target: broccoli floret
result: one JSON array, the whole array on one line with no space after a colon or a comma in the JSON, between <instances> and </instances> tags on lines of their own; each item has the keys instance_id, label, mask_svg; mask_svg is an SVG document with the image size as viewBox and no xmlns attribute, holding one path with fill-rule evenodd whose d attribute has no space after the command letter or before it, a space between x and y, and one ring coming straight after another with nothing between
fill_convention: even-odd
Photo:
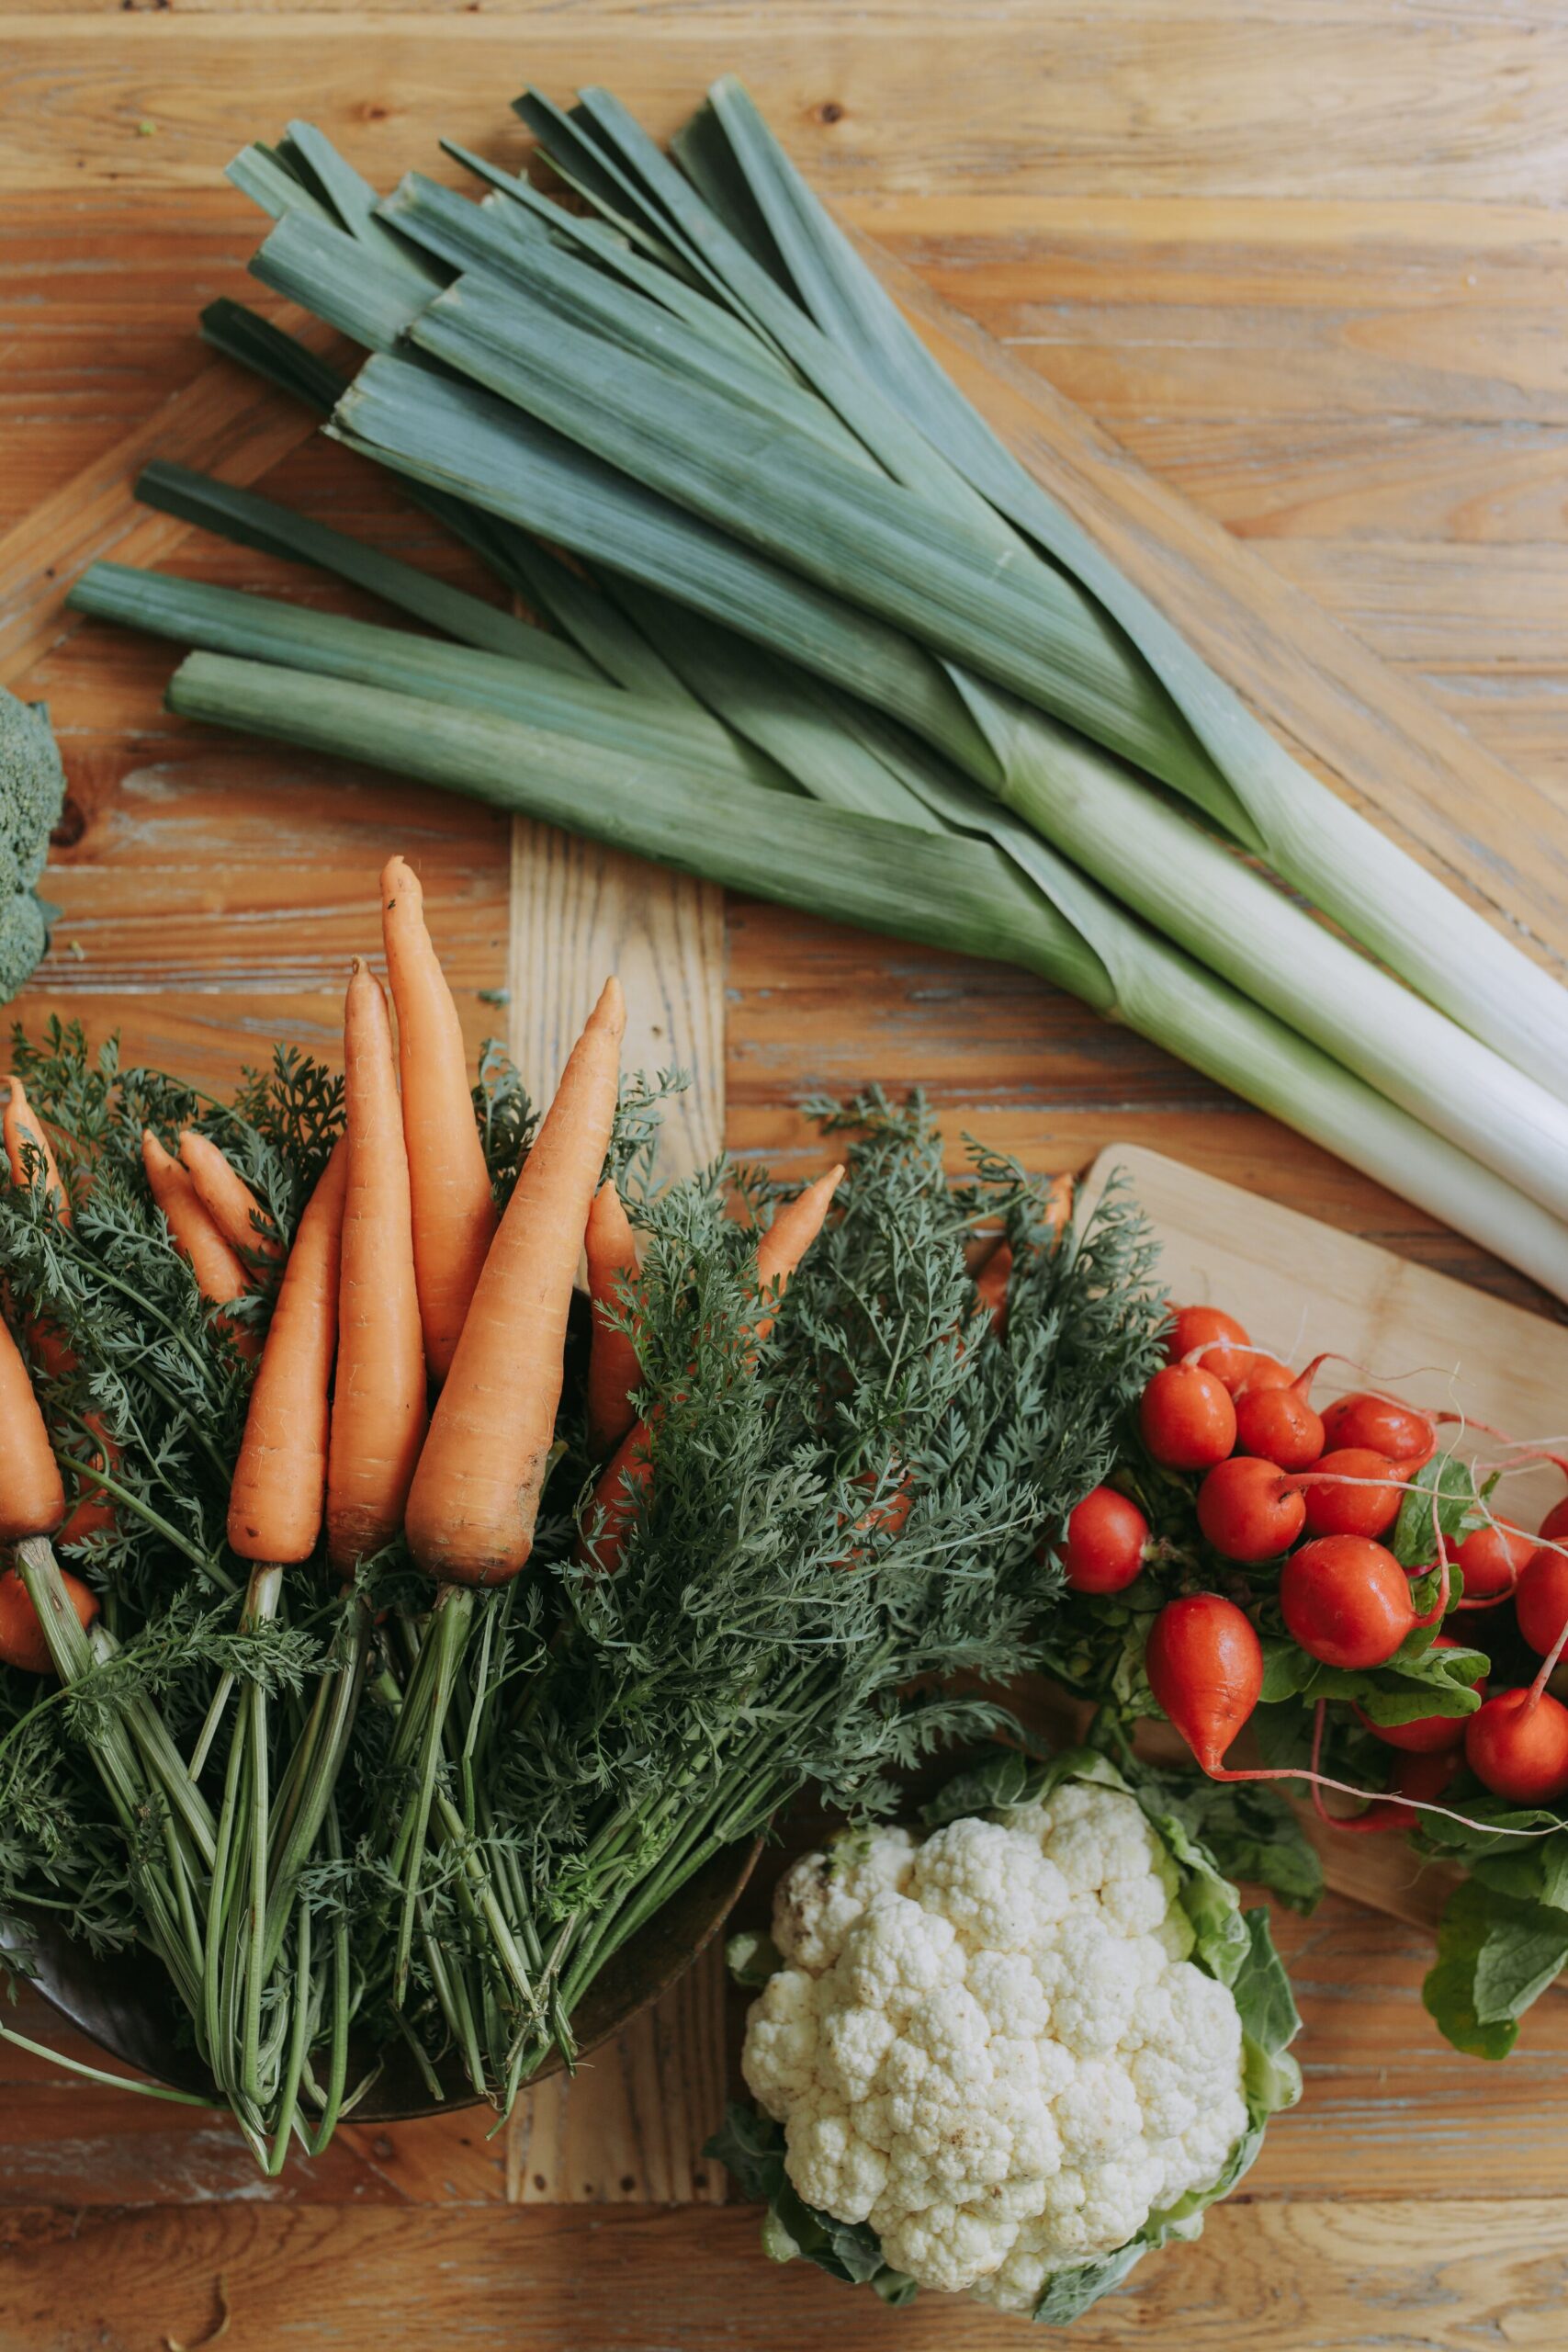
<instances>
[{"instance_id":1,"label":"broccoli floret","mask_svg":"<svg viewBox=\"0 0 1568 2352\"><path fill-rule=\"evenodd\" d=\"M48 944L49 911L33 892L47 863L51 833L60 819L66 787L63 770L44 706L29 706L0 688L0 1003L19 991L40 959Z\"/></svg>"}]
</instances>

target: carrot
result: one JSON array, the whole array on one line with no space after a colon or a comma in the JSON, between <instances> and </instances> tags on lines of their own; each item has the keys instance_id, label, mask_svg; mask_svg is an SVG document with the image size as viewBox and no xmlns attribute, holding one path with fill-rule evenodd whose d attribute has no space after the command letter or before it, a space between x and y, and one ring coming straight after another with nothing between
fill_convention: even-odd
<instances>
[{"instance_id":1,"label":"carrot","mask_svg":"<svg viewBox=\"0 0 1568 2352\"><path fill-rule=\"evenodd\" d=\"M52 1670L52 1657L30 1595L18 1571L12 1569L0 1574L0 1663L40 1676ZM90 1625L99 1611L96 1597L81 1580L64 1570L59 1571L62 1583L83 1627Z\"/></svg>"},{"instance_id":2,"label":"carrot","mask_svg":"<svg viewBox=\"0 0 1568 2352\"><path fill-rule=\"evenodd\" d=\"M771 1334L783 1292L821 1229L835 1191L846 1172L841 1162L808 1185L798 1196L782 1204L758 1243L755 1272L757 1287L770 1306L755 1326L755 1342L759 1348Z\"/></svg>"},{"instance_id":3,"label":"carrot","mask_svg":"<svg viewBox=\"0 0 1568 2352\"><path fill-rule=\"evenodd\" d=\"M554 1438L569 1309L582 1238L614 1124L626 1007L619 982L611 978L573 1050L491 1247L439 1400L410 1497L407 1532L416 1560L441 1581L478 1584L505 1581L525 1566Z\"/></svg>"},{"instance_id":4,"label":"carrot","mask_svg":"<svg viewBox=\"0 0 1568 2352\"><path fill-rule=\"evenodd\" d=\"M342 1232L347 1170L347 1148L340 1139L303 1213L287 1263L248 1409L244 1436L231 1482L228 1522L230 1546L242 1557L255 1562L301 1562L313 1552L322 1523L329 1439L329 1385L336 1346Z\"/></svg>"},{"instance_id":5,"label":"carrot","mask_svg":"<svg viewBox=\"0 0 1568 2352\"><path fill-rule=\"evenodd\" d=\"M641 1379L637 1350L629 1337L605 1321L605 1313L623 1306L625 1286L637 1277L637 1258L632 1227L615 1183L607 1181L596 1193L589 1212L585 1238L589 1293L592 1305L592 1345L586 1388L589 1441L595 1454L603 1457L615 1450L636 1419L631 1398Z\"/></svg>"},{"instance_id":6,"label":"carrot","mask_svg":"<svg viewBox=\"0 0 1568 2352\"><path fill-rule=\"evenodd\" d=\"M355 958L345 1001L346 1162L339 1292L339 1362L329 1447L326 1514L330 1558L344 1574L388 1543L400 1528L427 1422L425 1368L414 1272L409 1171L397 1086L389 1017L383 990L365 962Z\"/></svg>"},{"instance_id":7,"label":"carrot","mask_svg":"<svg viewBox=\"0 0 1568 2352\"><path fill-rule=\"evenodd\" d=\"M68 1227L72 1221L71 1205L46 1131L28 1103L22 1080L13 1075L4 1117L4 1142L12 1180L19 1188L28 1182L28 1151L41 1154L46 1192L61 1225ZM28 1342L36 1362L49 1377L62 1378L76 1370L78 1359L61 1333L39 1317L27 1325ZM90 1493L81 1496L55 1539L57 1549L74 1545L115 1524L113 1508ZM92 1468L109 1468L117 1463L119 1452L108 1437L98 1416L87 1413L83 1418L98 1444L91 1462Z\"/></svg>"},{"instance_id":8,"label":"carrot","mask_svg":"<svg viewBox=\"0 0 1568 2352\"><path fill-rule=\"evenodd\" d=\"M12 1543L53 1531L64 1517L65 1500L61 1476L25 1363L7 1326L0 1319L0 1543Z\"/></svg>"},{"instance_id":9,"label":"carrot","mask_svg":"<svg viewBox=\"0 0 1568 2352\"><path fill-rule=\"evenodd\" d=\"M820 1230L833 1195L846 1170L840 1163L781 1207L758 1243L755 1268L756 1287L771 1305L752 1328L752 1355L771 1334L784 1288ZM592 1514L601 1520L601 1532L593 1543L580 1542L577 1556L607 1574L615 1570L638 1505L652 1485L651 1430L646 1419L634 1422L595 1484Z\"/></svg>"},{"instance_id":10,"label":"carrot","mask_svg":"<svg viewBox=\"0 0 1568 2352\"><path fill-rule=\"evenodd\" d=\"M432 1381L442 1382L449 1373L458 1339L499 1222L469 1091L463 1038L456 1006L425 926L421 884L402 857L389 859L381 876L383 937L397 1023L403 1118L412 1197L414 1263L427 1363Z\"/></svg>"},{"instance_id":11,"label":"carrot","mask_svg":"<svg viewBox=\"0 0 1568 2352\"><path fill-rule=\"evenodd\" d=\"M247 1271L204 1206L186 1169L168 1153L150 1128L142 1134L142 1162L155 1203L164 1215L174 1243L190 1265L202 1295L218 1306L243 1296L251 1285ZM230 1332L240 1353L254 1358L262 1345L260 1333L219 1317L220 1326Z\"/></svg>"},{"instance_id":12,"label":"carrot","mask_svg":"<svg viewBox=\"0 0 1568 2352\"><path fill-rule=\"evenodd\" d=\"M41 1159L47 1193L63 1227L71 1224L71 1204L43 1125L31 1111L21 1078L12 1075L8 1081L9 1091L3 1119L4 1144L14 1185L25 1189L29 1180L28 1151Z\"/></svg>"},{"instance_id":13,"label":"carrot","mask_svg":"<svg viewBox=\"0 0 1568 2352\"><path fill-rule=\"evenodd\" d=\"M1004 1238L991 1250L976 1277L975 1285L977 1302L988 1312L998 1336L1005 1331L1009 1294L1013 1261L1011 1245Z\"/></svg>"},{"instance_id":14,"label":"carrot","mask_svg":"<svg viewBox=\"0 0 1568 2352\"><path fill-rule=\"evenodd\" d=\"M257 1198L218 1147L194 1128L186 1128L179 1137L180 1157L199 1200L221 1235L243 1262L246 1251L277 1261L285 1255L283 1248Z\"/></svg>"}]
</instances>

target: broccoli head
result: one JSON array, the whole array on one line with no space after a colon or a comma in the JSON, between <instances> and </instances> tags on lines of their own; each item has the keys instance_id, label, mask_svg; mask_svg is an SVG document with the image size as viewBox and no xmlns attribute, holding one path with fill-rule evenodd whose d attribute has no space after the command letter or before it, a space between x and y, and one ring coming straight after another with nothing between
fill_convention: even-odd
<instances>
[{"instance_id":1,"label":"broccoli head","mask_svg":"<svg viewBox=\"0 0 1568 2352\"><path fill-rule=\"evenodd\" d=\"M66 787L63 770L44 706L29 706L0 688L0 1003L20 990L46 950L51 910L37 898L34 888L47 863L51 833L60 819Z\"/></svg>"}]
</instances>

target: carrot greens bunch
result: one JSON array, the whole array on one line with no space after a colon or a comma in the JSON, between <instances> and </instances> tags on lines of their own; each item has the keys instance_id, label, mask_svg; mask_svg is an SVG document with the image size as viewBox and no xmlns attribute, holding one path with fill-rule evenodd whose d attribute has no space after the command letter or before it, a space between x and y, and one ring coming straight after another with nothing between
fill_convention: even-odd
<instances>
[{"instance_id":1,"label":"carrot greens bunch","mask_svg":"<svg viewBox=\"0 0 1568 2352\"><path fill-rule=\"evenodd\" d=\"M453 1716L474 1726L478 1753L495 1765L484 1829L445 1849L436 1872L449 1925L434 1940L448 1962L462 1946L463 1865L477 1849L499 1854L544 1960L535 1988L546 2011L493 2059L507 2093L529 2077L614 1954L718 1850L756 1835L799 1790L812 1784L833 1804L876 1812L896 1802L896 1774L940 1742L993 1725L1000 1704L973 1686L1009 1679L1032 1657L1043 1530L1107 1464L1121 1403L1148 1367L1158 1313L1147 1281L1150 1249L1132 1206L1113 1199L1085 1229L1058 1238L1049 1195L1010 1165L981 1157L965 1182L951 1185L929 1113L871 1095L843 1110L819 1106L829 1132L851 1139L832 1212L781 1294L765 1302L754 1280L758 1241L783 1197L758 1171L741 1177L739 1222L716 1180L682 1185L641 1204L635 1330L650 1417L612 1574L600 1566L592 1539L604 1511L583 1423L571 1423L552 1493L577 1497L570 1517L542 1520L535 1556L554 1634L541 1654L536 1617L513 1613L502 1648L469 1677ZM1004 1216L1014 1259L1004 1328L978 1306L967 1260L976 1226ZM465 1999L479 2018L483 1987L476 1976Z\"/></svg>"},{"instance_id":2,"label":"carrot greens bunch","mask_svg":"<svg viewBox=\"0 0 1568 2352\"><path fill-rule=\"evenodd\" d=\"M195 2058L269 2169L297 2143L318 2150L395 2046L438 2098L467 2083L502 2113L551 2052L576 2054L574 2018L608 1962L716 1855L752 1838L803 1787L863 1812L892 1803L897 1773L938 1743L1001 1721L1000 1683L1036 1657L1044 1534L1110 1465L1117 1428L1154 1362L1159 1313L1143 1227L1119 1196L1064 1231L1058 1193L980 1152L955 1185L923 1104L817 1105L841 1163L803 1188L723 1166L660 1192L647 1182L663 1080L618 1082L621 994L607 985L542 1119L493 1047L474 1086L410 872L394 859L382 877L382 912L410 926L390 960L400 1054L379 985L361 962L348 988L346 1082L285 1051L225 1104L61 1030L14 1046L0 1227L6 1295L0 1584L0 1910L25 1971L28 1925L50 1915L98 1949L141 1945L159 1961ZM976 1238L1003 1230L976 1283ZM593 1295L573 1299L585 1239Z\"/></svg>"}]
</instances>

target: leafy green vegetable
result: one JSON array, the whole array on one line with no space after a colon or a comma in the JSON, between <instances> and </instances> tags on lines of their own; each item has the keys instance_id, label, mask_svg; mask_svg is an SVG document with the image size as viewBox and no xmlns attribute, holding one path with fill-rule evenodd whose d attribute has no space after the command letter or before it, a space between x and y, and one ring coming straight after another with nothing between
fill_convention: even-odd
<instances>
[{"instance_id":1,"label":"leafy green vegetable","mask_svg":"<svg viewBox=\"0 0 1568 2352\"><path fill-rule=\"evenodd\" d=\"M1486 1654L1463 1646L1438 1649L1434 1645L1435 1628L1423 1628L1409 1635L1395 1655L1382 1667L1369 1670L1335 1668L1318 1662L1286 1637L1264 1637L1265 1671L1262 1702L1273 1706L1295 1696L1309 1707L1320 1699L1354 1702L1377 1724L1396 1725L1431 1715L1460 1717L1473 1713L1482 1702L1473 1684L1488 1671Z\"/></svg>"},{"instance_id":2,"label":"leafy green vegetable","mask_svg":"<svg viewBox=\"0 0 1568 2352\"><path fill-rule=\"evenodd\" d=\"M1423 1996L1426 2007L1450 2042L1463 2052L1494 2060L1506 2057L1517 2039L1517 2014L1483 2018L1477 1980L1482 1955L1499 1924L1499 1905L1508 1901L1473 1881L1466 1881L1451 1894L1438 1930L1437 1962L1424 1980Z\"/></svg>"},{"instance_id":3,"label":"leafy green vegetable","mask_svg":"<svg viewBox=\"0 0 1568 2352\"><path fill-rule=\"evenodd\" d=\"M1410 1568L1425 1567L1437 1560L1436 1531L1439 1530L1450 1555L1466 1532L1482 1522L1473 1472L1470 1463L1450 1453L1436 1454L1416 1473L1407 1485L1394 1528L1386 1542L1402 1566Z\"/></svg>"}]
</instances>

